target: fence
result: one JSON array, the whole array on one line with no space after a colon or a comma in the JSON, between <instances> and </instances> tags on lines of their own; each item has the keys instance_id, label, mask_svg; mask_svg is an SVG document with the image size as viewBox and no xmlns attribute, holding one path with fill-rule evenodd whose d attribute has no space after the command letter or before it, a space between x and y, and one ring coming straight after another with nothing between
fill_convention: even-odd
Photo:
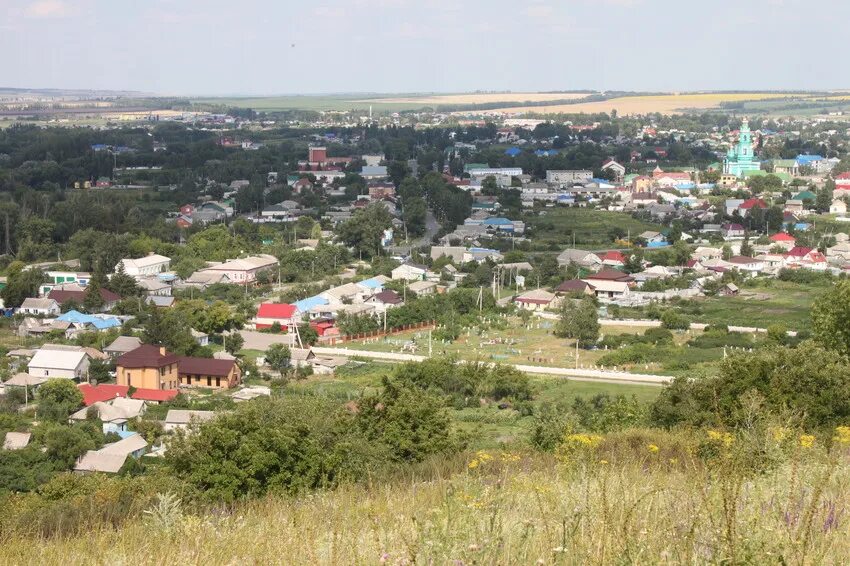
<instances>
[{"instance_id":1,"label":"fence","mask_svg":"<svg viewBox=\"0 0 850 566\"><path fill-rule=\"evenodd\" d=\"M409 331L414 330L432 329L436 328L436 321L429 321L415 324L404 325L386 330L381 330L365 333L361 333L343 336L328 336L320 337L319 342L324 345L335 345L360 340L374 338L378 338Z\"/></svg>"}]
</instances>

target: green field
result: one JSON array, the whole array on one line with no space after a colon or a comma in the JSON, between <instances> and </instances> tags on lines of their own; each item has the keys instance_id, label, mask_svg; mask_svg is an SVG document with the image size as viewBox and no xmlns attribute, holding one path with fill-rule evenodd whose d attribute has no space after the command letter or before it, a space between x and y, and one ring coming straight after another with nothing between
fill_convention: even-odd
<instances>
[{"instance_id":1,"label":"green field","mask_svg":"<svg viewBox=\"0 0 850 566\"><path fill-rule=\"evenodd\" d=\"M561 249L572 245L574 236L576 247L599 248L610 248L612 244L611 231L617 227L634 236L648 230L661 231L660 225L638 220L624 213L569 207L556 207L549 209L545 209L539 214L529 214L524 216L528 233L533 239L533 246L537 249L544 250Z\"/></svg>"}]
</instances>

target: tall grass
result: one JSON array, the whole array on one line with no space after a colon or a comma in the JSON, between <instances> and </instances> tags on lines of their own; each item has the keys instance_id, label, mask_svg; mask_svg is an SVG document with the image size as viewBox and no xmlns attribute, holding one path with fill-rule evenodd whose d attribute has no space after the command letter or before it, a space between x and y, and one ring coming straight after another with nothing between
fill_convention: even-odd
<instances>
[{"instance_id":1,"label":"tall grass","mask_svg":"<svg viewBox=\"0 0 850 566\"><path fill-rule=\"evenodd\" d=\"M826 451L820 443L791 437L787 455L774 461L772 445L759 449L761 462L774 462L755 469L742 464L754 449L747 440L718 433L698 444L686 436L634 430L598 441L587 435L576 435L575 449L560 452L559 456L494 452L467 455L460 464L436 463L427 472L380 483L343 486L335 490L294 497L270 497L224 509L193 512L172 495L160 496L146 513L118 527L99 525L72 537L8 536L0 545L0 562L54 564L381 564L660 564L745 563L834 564L850 562L850 516L850 462L845 444Z\"/></svg>"}]
</instances>

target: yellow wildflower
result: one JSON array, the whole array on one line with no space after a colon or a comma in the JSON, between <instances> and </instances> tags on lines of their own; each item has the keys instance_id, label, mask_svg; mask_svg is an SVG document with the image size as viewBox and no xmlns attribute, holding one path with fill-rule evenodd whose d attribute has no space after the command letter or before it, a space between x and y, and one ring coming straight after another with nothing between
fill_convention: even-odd
<instances>
[{"instance_id":1,"label":"yellow wildflower","mask_svg":"<svg viewBox=\"0 0 850 566\"><path fill-rule=\"evenodd\" d=\"M603 459L598 462L602 465L607 465L609 463L608 461Z\"/></svg>"},{"instance_id":2,"label":"yellow wildflower","mask_svg":"<svg viewBox=\"0 0 850 566\"><path fill-rule=\"evenodd\" d=\"M469 462L468 467L470 469L474 469L478 467L479 466L479 462L477 459L473 459L473 460Z\"/></svg>"},{"instance_id":3,"label":"yellow wildflower","mask_svg":"<svg viewBox=\"0 0 850 566\"><path fill-rule=\"evenodd\" d=\"M800 446L804 448L810 448L814 445L815 441L815 436L811 435L801 435L799 438Z\"/></svg>"},{"instance_id":4,"label":"yellow wildflower","mask_svg":"<svg viewBox=\"0 0 850 566\"><path fill-rule=\"evenodd\" d=\"M707 433L710 440L720 442L727 448L731 446L734 442L734 438L731 433L725 432L725 433L713 430L709 430Z\"/></svg>"},{"instance_id":5,"label":"yellow wildflower","mask_svg":"<svg viewBox=\"0 0 850 566\"><path fill-rule=\"evenodd\" d=\"M501 460L504 462L518 462L522 458L517 454L506 452L501 452Z\"/></svg>"},{"instance_id":6,"label":"yellow wildflower","mask_svg":"<svg viewBox=\"0 0 850 566\"><path fill-rule=\"evenodd\" d=\"M771 429L772 436L774 441L778 442L782 442L786 438L788 434L788 430L783 427L776 427Z\"/></svg>"},{"instance_id":7,"label":"yellow wildflower","mask_svg":"<svg viewBox=\"0 0 850 566\"><path fill-rule=\"evenodd\" d=\"M581 433L567 435L566 439L569 443L581 445L591 448L595 447L603 440L603 436Z\"/></svg>"},{"instance_id":8,"label":"yellow wildflower","mask_svg":"<svg viewBox=\"0 0 850 566\"><path fill-rule=\"evenodd\" d=\"M649 444L647 448L651 453L655 453L659 452L660 448L657 445L653 444Z\"/></svg>"},{"instance_id":9,"label":"yellow wildflower","mask_svg":"<svg viewBox=\"0 0 850 566\"><path fill-rule=\"evenodd\" d=\"M850 444L850 426L837 426L836 429L836 435L834 438L835 441L842 444Z\"/></svg>"}]
</instances>

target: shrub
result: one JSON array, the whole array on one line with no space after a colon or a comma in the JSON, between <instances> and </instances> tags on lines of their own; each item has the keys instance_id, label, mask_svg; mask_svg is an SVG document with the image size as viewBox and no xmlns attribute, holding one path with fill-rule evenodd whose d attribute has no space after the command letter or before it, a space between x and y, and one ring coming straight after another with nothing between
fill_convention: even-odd
<instances>
[{"instance_id":1,"label":"shrub","mask_svg":"<svg viewBox=\"0 0 850 566\"><path fill-rule=\"evenodd\" d=\"M677 313L671 309L667 309L663 314L661 318L663 328L674 330L685 330L689 328L690 324L689 320L685 317Z\"/></svg>"}]
</instances>

